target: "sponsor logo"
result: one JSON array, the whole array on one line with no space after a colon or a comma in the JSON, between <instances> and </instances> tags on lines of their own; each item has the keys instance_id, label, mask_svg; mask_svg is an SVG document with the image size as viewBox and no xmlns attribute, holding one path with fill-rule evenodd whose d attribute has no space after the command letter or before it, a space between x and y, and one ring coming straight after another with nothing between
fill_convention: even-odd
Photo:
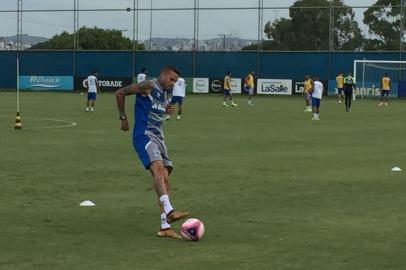
<instances>
[{"instance_id":1,"label":"sponsor logo","mask_svg":"<svg viewBox=\"0 0 406 270\"><path fill-rule=\"evenodd\" d=\"M214 92L220 92L222 89L222 82L219 80L213 80L211 84L211 90Z\"/></svg>"},{"instance_id":2,"label":"sponsor logo","mask_svg":"<svg viewBox=\"0 0 406 270\"><path fill-rule=\"evenodd\" d=\"M193 92L196 93L208 93L209 91L209 82L208 78L194 78L193 81Z\"/></svg>"},{"instance_id":3,"label":"sponsor logo","mask_svg":"<svg viewBox=\"0 0 406 270\"><path fill-rule=\"evenodd\" d=\"M285 95L291 95L292 93L292 81L290 80L282 80L262 79L258 79L258 93L260 94L264 94Z\"/></svg>"},{"instance_id":4,"label":"sponsor logo","mask_svg":"<svg viewBox=\"0 0 406 270\"><path fill-rule=\"evenodd\" d=\"M201 80L197 80L195 84L197 92L198 91L204 91L206 86L206 85L205 81L200 79Z\"/></svg>"},{"instance_id":5,"label":"sponsor logo","mask_svg":"<svg viewBox=\"0 0 406 270\"><path fill-rule=\"evenodd\" d=\"M295 82L295 93L299 94L304 92L304 82Z\"/></svg>"},{"instance_id":6,"label":"sponsor logo","mask_svg":"<svg viewBox=\"0 0 406 270\"><path fill-rule=\"evenodd\" d=\"M163 106L159 104L154 103L152 106L152 109L157 110L164 112L166 111L166 108Z\"/></svg>"},{"instance_id":7,"label":"sponsor logo","mask_svg":"<svg viewBox=\"0 0 406 270\"><path fill-rule=\"evenodd\" d=\"M123 86L123 81L121 80L98 80L98 83L99 87L107 87L122 88ZM87 85L86 84L87 78L82 81L83 88L84 86L86 89Z\"/></svg>"},{"instance_id":8,"label":"sponsor logo","mask_svg":"<svg viewBox=\"0 0 406 270\"><path fill-rule=\"evenodd\" d=\"M19 76L20 89L43 90L73 90L73 77L69 76L42 76L30 75L28 76Z\"/></svg>"}]
</instances>

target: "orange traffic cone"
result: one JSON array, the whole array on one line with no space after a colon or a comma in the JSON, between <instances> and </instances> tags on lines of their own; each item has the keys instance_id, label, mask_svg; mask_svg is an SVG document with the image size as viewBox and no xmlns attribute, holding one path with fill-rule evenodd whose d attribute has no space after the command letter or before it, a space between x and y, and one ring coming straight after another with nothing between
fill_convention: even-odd
<instances>
[{"instance_id":1,"label":"orange traffic cone","mask_svg":"<svg viewBox=\"0 0 406 270\"><path fill-rule=\"evenodd\" d=\"M18 111L17 114L15 124L15 129L22 129L22 124L20 114Z\"/></svg>"}]
</instances>

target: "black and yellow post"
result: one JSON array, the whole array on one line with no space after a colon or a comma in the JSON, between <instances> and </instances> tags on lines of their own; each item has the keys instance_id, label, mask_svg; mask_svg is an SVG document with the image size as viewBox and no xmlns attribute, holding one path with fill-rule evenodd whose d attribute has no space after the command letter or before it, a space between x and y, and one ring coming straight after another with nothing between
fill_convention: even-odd
<instances>
[{"instance_id":1,"label":"black and yellow post","mask_svg":"<svg viewBox=\"0 0 406 270\"><path fill-rule=\"evenodd\" d=\"M22 129L22 123L21 119L20 114L21 113L17 112L15 124L15 129Z\"/></svg>"}]
</instances>

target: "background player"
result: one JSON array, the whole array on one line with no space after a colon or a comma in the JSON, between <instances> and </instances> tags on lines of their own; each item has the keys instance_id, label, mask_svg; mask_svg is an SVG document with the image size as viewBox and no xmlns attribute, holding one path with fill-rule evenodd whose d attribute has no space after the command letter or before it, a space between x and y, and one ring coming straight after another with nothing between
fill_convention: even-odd
<instances>
[{"instance_id":1,"label":"background player","mask_svg":"<svg viewBox=\"0 0 406 270\"><path fill-rule=\"evenodd\" d=\"M311 94L310 94L312 90L313 86L313 82L309 75L307 75L305 76L304 85L304 91L303 91L305 102L305 108L304 112L311 112L312 110L312 108L310 104L311 98Z\"/></svg>"},{"instance_id":2,"label":"background player","mask_svg":"<svg viewBox=\"0 0 406 270\"><path fill-rule=\"evenodd\" d=\"M341 104L342 102L341 100L343 96L344 79L343 73L341 72L337 74L336 79L336 87L338 91L338 103Z\"/></svg>"},{"instance_id":3,"label":"background player","mask_svg":"<svg viewBox=\"0 0 406 270\"><path fill-rule=\"evenodd\" d=\"M225 76L224 79L224 94L223 105L224 107L228 107L229 106L226 101L227 99L227 97L230 101L232 106L239 106L233 101L231 91L231 72L229 71L227 71Z\"/></svg>"},{"instance_id":4,"label":"background player","mask_svg":"<svg viewBox=\"0 0 406 270\"><path fill-rule=\"evenodd\" d=\"M353 95L353 91L355 87L355 81L353 77L351 72L349 72L347 76L344 79L344 87L345 103L345 107L347 112L349 112L351 109L351 104Z\"/></svg>"},{"instance_id":5,"label":"background player","mask_svg":"<svg viewBox=\"0 0 406 270\"><path fill-rule=\"evenodd\" d=\"M248 97L248 105L254 105L252 101L252 98L254 94L254 89L255 85L254 83L254 79L253 75L255 74L254 71L250 71L246 77L244 81L244 85L246 90L247 91L249 96Z\"/></svg>"},{"instance_id":6,"label":"background player","mask_svg":"<svg viewBox=\"0 0 406 270\"><path fill-rule=\"evenodd\" d=\"M388 100L390 92L391 86L391 80L388 74L389 73L385 73L381 80L381 101L378 106L380 107L384 105L385 103L385 106L388 106Z\"/></svg>"},{"instance_id":7,"label":"background player","mask_svg":"<svg viewBox=\"0 0 406 270\"><path fill-rule=\"evenodd\" d=\"M173 107L176 103L178 108L177 115L177 120L179 121L181 118L183 101L185 96L185 88L186 86L185 81L183 78L179 77L175 84L173 88L171 100L170 98L170 103ZM169 113L166 117L167 120L170 120L171 115L170 117Z\"/></svg>"},{"instance_id":8,"label":"background player","mask_svg":"<svg viewBox=\"0 0 406 270\"><path fill-rule=\"evenodd\" d=\"M319 113L320 103L321 101L324 88L322 83L319 81L319 77L317 76L315 76L312 90L311 94L312 96L312 106L313 116L312 120L319 120Z\"/></svg>"},{"instance_id":9,"label":"background player","mask_svg":"<svg viewBox=\"0 0 406 270\"><path fill-rule=\"evenodd\" d=\"M174 67L168 66L161 70L159 77L153 80L147 80L140 83L127 86L116 91L116 98L119 115L121 122L121 130L125 131L129 131L129 125L125 111L125 100L126 96L136 94L136 99L134 107L134 117L135 121L132 136L133 146L145 168L151 171L156 193L158 195L161 212L160 216L161 224L161 228L156 235L161 237L180 238L171 228L170 223L188 216L187 212L175 211L170 202L169 197L170 188L169 185L169 175L173 169L173 164L169 158L166 146L164 140L164 136L162 128L162 123L165 113L171 114L173 106L167 105L167 94L173 87L179 76L179 72Z\"/></svg>"},{"instance_id":10,"label":"background player","mask_svg":"<svg viewBox=\"0 0 406 270\"><path fill-rule=\"evenodd\" d=\"M100 92L100 88L98 84L98 81L96 76L98 75L96 71L92 71L92 74L88 76L84 83L88 90L87 89L88 93L87 98L86 107L85 111L88 112L94 112L94 110L96 99L97 92ZM89 107L90 104L90 109Z\"/></svg>"},{"instance_id":11,"label":"background player","mask_svg":"<svg viewBox=\"0 0 406 270\"><path fill-rule=\"evenodd\" d=\"M147 78L147 72L146 68L142 68L141 72L137 75L137 83L140 83L146 80Z\"/></svg>"}]
</instances>

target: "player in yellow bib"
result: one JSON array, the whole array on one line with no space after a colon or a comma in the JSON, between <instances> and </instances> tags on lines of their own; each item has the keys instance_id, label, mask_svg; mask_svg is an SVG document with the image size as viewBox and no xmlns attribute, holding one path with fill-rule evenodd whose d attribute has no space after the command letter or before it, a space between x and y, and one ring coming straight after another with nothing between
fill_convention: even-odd
<instances>
[{"instance_id":1,"label":"player in yellow bib","mask_svg":"<svg viewBox=\"0 0 406 270\"><path fill-rule=\"evenodd\" d=\"M305 100L305 105L306 107L304 111L307 112L312 112L312 108L310 104L311 92L313 88L313 80L309 77L311 76L307 75L305 76L304 85L304 89L303 93Z\"/></svg>"},{"instance_id":2,"label":"player in yellow bib","mask_svg":"<svg viewBox=\"0 0 406 270\"><path fill-rule=\"evenodd\" d=\"M391 80L388 74L389 73L385 73L381 80L381 101L378 106L380 107L384 105L387 106L388 106L388 98L390 93L391 85Z\"/></svg>"},{"instance_id":3,"label":"player in yellow bib","mask_svg":"<svg viewBox=\"0 0 406 270\"><path fill-rule=\"evenodd\" d=\"M248 105L254 105L252 101L252 97L254 94L254 89L255 85L254 83L254 79L253 74L254 76L254 71L250 71L246 77L245 76L244 85L244 89L248 94Z\"/></svg>"},{"instance_id":4,"label":"player in yellow bib","mask_svg":"<svg viewBox=\"0 0 406 270\"><path fill-rule=\"evenodd\" d=\"M228 97L229 101L230 99L231 105L234 107L238 105L233 101L231 91L231 72L229 71L227 71L225 76L224 79L224 83L223 88L224 92L223 107L227 107L229 106L226 101Z\"/></svg>"},{"instance_id":5,"label":"player in yellow bib","mask_svg":"<svg viewBox=\"0 0 406 270\"><path fill-rule=\"evenodd\" d=\"M344 77L342 72L341 72L337 74L336 79L336 87L338 91L338 103L341 104L342 102L341 100L343 96L344 84Z\"/></svg>"}]
</instances>

